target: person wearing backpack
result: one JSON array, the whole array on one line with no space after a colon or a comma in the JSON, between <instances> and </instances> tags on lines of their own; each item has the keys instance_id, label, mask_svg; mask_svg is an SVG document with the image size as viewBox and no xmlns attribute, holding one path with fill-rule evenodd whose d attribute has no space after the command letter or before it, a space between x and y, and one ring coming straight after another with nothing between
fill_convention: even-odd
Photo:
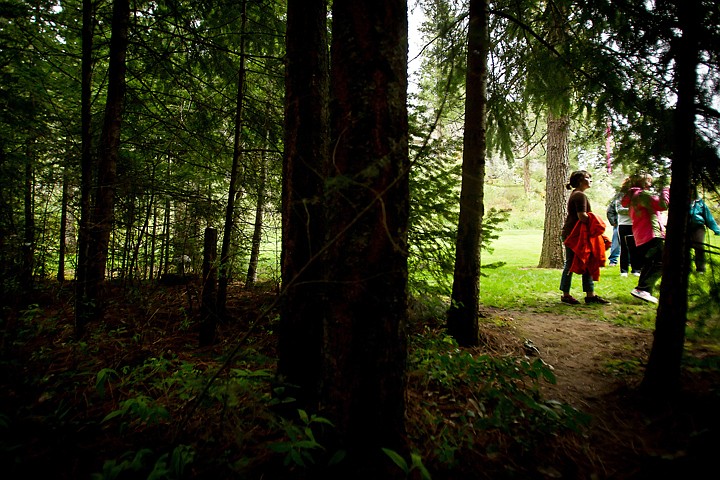
<instances>
[{"instance_id":1,"label":"person wearing backpack","mask_svg":"<svg viewBox=\"0 0 720 480\"><path fill-rule=\"evenodd\" d=\"M720 235L720 229L709 208L698 194L696 188L694 198L690 204L687 233L689 242L694 252L694 261L696 272L700 274L704 274L706 267L706 258L705 241L706 227L715 233L715 235Z\"/></svg>"}]
</instances>

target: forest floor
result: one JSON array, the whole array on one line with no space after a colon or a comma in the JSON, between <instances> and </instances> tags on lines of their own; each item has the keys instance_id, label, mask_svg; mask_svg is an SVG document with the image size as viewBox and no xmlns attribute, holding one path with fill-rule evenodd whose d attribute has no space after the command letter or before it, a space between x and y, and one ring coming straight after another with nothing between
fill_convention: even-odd
<instances>
[{"instance_id":1,"label":"forest floor","mask_svg":"<svg viewBox=\"0 0 720 480\"><path fill-rule=\"evenodd\" d=\"M573 312L566 315L554 315L521 311L491 311L488 316L504 319L514 332L516 341L529 341L536 349L535 354L553 367L556 383L543 382L541 389L544 396L562 401L589 415L591 419L584 436L587 441L577 452L584 452L577 461L591 461L592 478L709 478L716 467L714 458L720 451L720 376L715 369L684 367L681 392L673 398L645 398L639 388L654 337L649 330L617 325L593 319L592 310L588 308L586 317ZM717 348L710 345L686 345L685 359L696 365L718 362ZM544 478L561 478L560 472L544 469Z\"/></svg>"},{"instance_id":2,"label":"forest floor","mask_svg":"<svg viewBox=\"0 0 720 480\"><path fill-rule=\"evenodd\" d=\"M103 326L96 326L89 343L72 341L71 290L46 293L31 310L15 311L4 309L0 363L0 459L13 479L53 474L53 478L84 479L101 470L103 459L122 457L146 444L154 448L167 439L160 425L125 421L119 431L112 421L98 421L121 406L121 400L156 387L117 383L109 394L99 395L99 372L109 368L116 372L136 370L136 380L147 374L148 382L170 364L157 361L164 357L193 362L195 369L216 368L239 341L249 341L245 333L259 311L273 305L274 291L231 289L228 307L237 321L218 327L221 340L215 347L197 350L197 333L179 320L197 305L198 298L183 286L134 291L133 297L117 296ZM674 398L650 399L640 396L638 388L653 339L651 330L620 326L593 319L593 309L582 305L561 314L485 309L481 332L486 344L472 353L537 357L552 367L557 383L541 382L542 396L566 403L589 416L590 421L580 435L549 435L543 451L550 456L541 460L536 452L521 461L502 449L492 456L492 467L483 472L482 459L454 472L432 472L435 479L526 478L590 478L595 479L696 478L713 468L720 448L720 355L713 345L688 345L681 393ZM185 438L207 441L202 453L218 461L228 454L228 446L217 439L220 433L211 413L197 411ZM259 325L253 330L252 350L262 351L269 364L261 366L272 371L276 338L270 325ZM261 473L256 467L243 477L197 468L191 478L283 478ZM255 412L246 433L267 434L263 417ZM258 452L267 452L267 439L252 440L235 436L233 441L250 445ZM246 394L240 405L247 414L254 399ZM409 405L408 423L419 410ZM409 403L427 392L411 392ZM262 453L264 459L248 460L268 463L271 453ZM117 478L148 478L146 471L142 477L126 475ZM520 465L517 469L503 470L506 465ZM150 374L139 367L154 367ZM222 421L229 419L223 408ZM222 451L207 450L222 446Z\"/></svg>"}]
</instances>

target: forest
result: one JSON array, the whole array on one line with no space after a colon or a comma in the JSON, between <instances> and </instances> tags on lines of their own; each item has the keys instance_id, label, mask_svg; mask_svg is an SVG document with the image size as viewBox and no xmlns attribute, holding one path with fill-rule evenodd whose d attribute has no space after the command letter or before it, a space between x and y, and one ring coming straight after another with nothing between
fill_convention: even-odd
<instances>
[{"instance_id":1,"label":"forest","mask_svg":"<svg viewBox=\"0 0 720 480\"><path fill-rule=\"evenodd\" d=\"M707 257L707 272L698 271L688 235L690 203L701 197L717 218L720 211L720 5L710 0L5 0L0 1L0 374L0 457L5 478L119 479L602 478L696 477L709 471L720 442L720 287L720 243L709 227L700 247ZM657 190L670 190L657 306L630 296L636 278L619 276L617 267L604 266L597 288L610 305L562 305L558 287L566 255L560 234L568 209L568 178L581 169L595 180L587 195L599 218L628 175L650 175Z\"/></svg>"}]
</instances>

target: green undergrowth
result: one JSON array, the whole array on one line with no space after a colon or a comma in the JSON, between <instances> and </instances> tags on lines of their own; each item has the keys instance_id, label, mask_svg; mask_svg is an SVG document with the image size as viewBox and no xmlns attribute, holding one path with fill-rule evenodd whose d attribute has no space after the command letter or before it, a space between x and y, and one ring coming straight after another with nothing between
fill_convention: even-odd
<instances>
[{"instance_id":1,"label":"green undergrowth","mask_svg":"<svg viewBox=\"0 0 720 480\"><path fill-rule=\"evenodd\" d=\"M277 315L269 315L237 353L230 355L247 330L246 318L254 318L274 297L274 291L235 292L238 322L220 326L222 342L210 349L198 349L193 316L188 314L185 288L117 292L105 323L92 325L83 341L73 339L72 290L43 290L41 296L4 324L0 371L8 386L0 397L0 459L7 467L9 478L55 475L59 478L113 479L118 478L283 478L300 477L315 466L343 462L343 453L322 444L323 433L333 428L329 421L311 412L293 411L288 415L281 386L275 383ZM475 468L517 478L554 457L547 451L558 439L582 437L588 419L584 413L541 395L541 384L555 381L552 369L539 359L460 347L441 330L448 299L443 295L414 295L411 300L411 331L408 355L407 429L411 447L408 459L391 450L384 453L410 477L467 478ZM654 329L656 308L629 295L637 277L620 277L617 267L604 268L595 288L613 304L568 306L559 302L559 270L534 268L527 258L531 249L521 245L517 250L523 258L483 271L480 288L482 305L493 309L580 317L633 328ZM717 265L713 264L707 275L690 275L685 369L694 375L720 371L720 308ZM646 359L616 358L601 360L607 374L620 378L640 376ZM482 260L502 262L510 247L499 238L495 251L501 256ZM516 232L513 240L537 241L537 233ZM581 296L578 277L572 291Z\"/></svg>"},{"instance_id":2,"label":"green undergrowth","mask_svg":"<svg viewBox=\"0 0 720 480\"><path fill-rule=\"evenodd\" d=\"M230 356L243 325L224 327L225 342L209 350L197 350L193 330L172 323L148 322L142 308L123 308L104 324L92 325L87 338L79 342L72 338L72 320L64 306L35 304L19 314L13 335L7 335L0 367L14 389L4 392L0 406L0 458L9 468L10 477L56 474L58 478L120 479L241 478L302 478L310 469L343 461L343 453L322 444L331 422L311 412L287 412L281 386L275 383L275 316L257 329L258 335L250 345ZM526 454L540 448L549 437L564 431L581 431L585 418L569 406L541 398L539 384L554 381L552 370L541 361L482 354L460 348L441 331L425 328L409 339L407 425L412 449L407 460L395 452L385 452L400 469L429 479L441 471L481 465L520 451ZM442 302L425 301L416 303L429 319L442 313ZM257 296L258 307L266 302L269 294ZM176 306L166 306L168 313L177 311ZM525 469L524 459L514 468ZM412 319L418 328L421 315Z\"/></svg>"},{"instance_id":3,"label":"green undergrowth","mask_svg":"<svg viewBox=\"0 0 720 480\"><path fill-rule=\"evenodd\" d=\"M468 457L480 457L491 463L494 458L516 455L527 455L547 444L548 439L564 432L580 433L590 418L566 404L542 398L539 387L542 382L556 383L552 369L539 358L532 359L522 356L497 356L459 348L454 340L439 330L427 329L411 338L409 362L410 390L416 394L410 398L416 401L411 407L415 421L409 427L412 439L426 455L425 464L441 469L463 469Z\"/></svg>"}]
</instances>

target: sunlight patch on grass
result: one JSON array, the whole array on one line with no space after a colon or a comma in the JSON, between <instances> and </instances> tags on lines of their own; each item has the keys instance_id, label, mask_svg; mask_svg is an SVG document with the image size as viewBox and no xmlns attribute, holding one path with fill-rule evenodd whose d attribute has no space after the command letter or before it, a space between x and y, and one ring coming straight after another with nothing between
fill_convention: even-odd
<instances>
[{"instance_id":1,"label":"sunlight patch on grass","mask_svg":"<svg viewBox=\"0 0 720 480\"><path fill-rule=\"evenodd\" d=\"M573 275L571 294L581 301L580 305L572 306L561 303L559 286L562 269L545 269L537 268L541 252L543 232L539 230L510 230L501 232L500 237L493 245L493 253L483 252L482 263L507 262L504 266L494 269L483 269L483 276L480 281L480 298L483 305L496 308L530 310L543 313L579 315L598 320L610 321L620 325L653 328L656 314L656 306L641 301L629 294L637 284L637 276L621 277L618 267L606 267L601 270L600 279L595 282L595 292L613 303L609 305L585 305L580 275Z\"/></svg>"}]
</instances>

